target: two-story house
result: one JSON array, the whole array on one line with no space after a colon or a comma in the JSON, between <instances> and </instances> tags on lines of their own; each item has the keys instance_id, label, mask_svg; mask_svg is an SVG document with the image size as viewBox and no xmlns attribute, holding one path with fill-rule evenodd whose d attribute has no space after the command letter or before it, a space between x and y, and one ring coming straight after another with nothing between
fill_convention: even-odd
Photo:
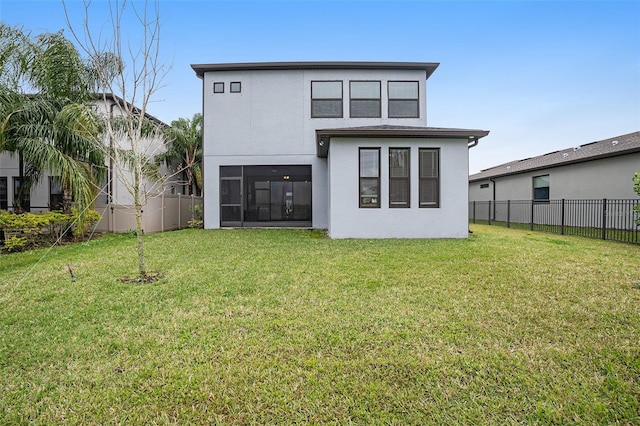
<instances>
[{"instance_id":1,"label":"two-story house","mask_svg":"<svg viewBox=\"0 0 640 426\"><path fill-rule=\"evenodd\" d=\"M426 81L440 64L407 62L277 62L259 63L197 64L191 66L203 83L203 100L205 228L236 227L300 226L327 229L331 238L397 238L466 237L468 232L468 149L489 133L483 130L426 127Z\"/></svg>"},{"instance_id":2,"label":"two-story house","mask_svg":"<svg viewBox=\"0 0 640 426\"><path fill-rule=\"evenodd\" d=\"M62 200L63 192L59 177L46 170L39 182L32 185L29 192L22 194L22 200L18 203L21 180L20 162L18 153L0 152L0 210L15 211L15 205L20 204L24 211L35 213L60 209ZM147 196L148 207L143 210L143 229L148 233L185 227L192 214L190 210L194 204L202 204L199 198L180 196L188 193L188 188L179 176L173 176L165 181L158 182L152 179L144 178L143 190ZM115 158L106 158L104 181L100 183L99 193L95 203L95 208L103 218L97 225L97 231L126 232L136 227L130 183L134 176L125 163L116 163ZM98 96L92 105L96 112L105 117L115 117L123 113L120 107L125 101L116 95L108 94L104 97ZM151 158L165 150L165 141L160 138L145 138L141 143L145 155ZM103 135L105 146L111 144L127 150L128 142L124 139L109 140L108 135ZM161 164L159 173L171 176L175 171ZM169 126L147 113L148 118L160 127Z\"/></svg>"}]
</instances>

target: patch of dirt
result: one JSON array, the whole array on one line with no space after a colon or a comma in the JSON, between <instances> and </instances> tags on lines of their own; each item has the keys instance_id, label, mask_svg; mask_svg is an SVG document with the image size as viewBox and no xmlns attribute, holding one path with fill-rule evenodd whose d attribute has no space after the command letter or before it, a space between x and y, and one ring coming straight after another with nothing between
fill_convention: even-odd
<instances>
[{"instance_id":1,"label":"patch of dirt","mask_svg":"<svg viewBox=\"0 0 640 426\"><path fill-rule=\"evenodd\" d=\"M135 276L131 277L127 276L118 279L119 282L133 284L150 284L156 282L164 277L164 272L157 271L148 272L145 276Z\"/></svg>"}]
</instances>

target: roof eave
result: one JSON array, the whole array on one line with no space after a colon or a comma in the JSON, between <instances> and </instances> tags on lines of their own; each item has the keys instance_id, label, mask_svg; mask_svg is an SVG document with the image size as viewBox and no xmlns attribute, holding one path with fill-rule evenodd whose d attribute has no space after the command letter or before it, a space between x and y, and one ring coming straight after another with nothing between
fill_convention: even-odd
<instances>
[{"instance_id":1,"label":"roof eave","mask_svg":"<svg viewBox=\"0 0 640 426\"><path fill-rule=\"evenodd\" d=\"M488 135L490 131L482 130L460 129L445 130L441 129L430 129L426 128L422 129L365 129L344 128L340 129L320 129L316 130L316 155L321 158L326 158L328 154L331 137L357 137L380 138L418 138L441 139L464 139L470 141L472 140L476 141Z\"/></svg>"},{"instance_id":2,"label":"roof eave","mask_svg":"<svg viewBox=\"0 0 640 426\"><path fill-rule=\"evenodd\" d=\"M469 176L469 183L509 176L521 174L560 167L602 159L616 157L640 152L640 147L631 149L581 158L569 160L562 162L547 165L543 165L514 171L505 172L494 174L488 174L477 178L473 178L474 175ZM481 174L479 173L475 175Z\"/></svg>"},{"instance_id":3,"label":"roof eave","mask_svg":"<svg viewBox=\"0 0 640 426\"><path fill-rule=\"evenodd\" d=\"M192 64L191 67L199 78L203 78L205 72L234 71L271 70L335 70L356 69L379 70L421 70L425 72L425 79L429 78L439 65L439 63L431 62L364 62L342 61L326 61L322 62L263 62L239 63Z\"/></svg>"}]
</instances>

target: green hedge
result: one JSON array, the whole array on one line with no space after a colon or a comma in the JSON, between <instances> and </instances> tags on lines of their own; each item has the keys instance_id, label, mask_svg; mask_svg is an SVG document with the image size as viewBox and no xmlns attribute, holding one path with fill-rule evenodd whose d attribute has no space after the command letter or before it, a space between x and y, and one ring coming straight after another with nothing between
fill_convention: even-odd
<instances>
[{"instance_id":1,"label":"green hedge","mask_svg":"<svg viewBox=\"0 0 640 426\"><path fill-rule=\"evenodd\" d=\"M101 215L94 210L88 210L81 216L77 210L73 209L70 215L55 211L39 213L32 213L14 214L0 209L0 230L4 232L4 237L0 242L2 246L2 251L7 252L21 251L34 247L45 245L66 237L73 237L76 241L84 238L89 230L101 219Z\"/></svg>"}]
</instances>

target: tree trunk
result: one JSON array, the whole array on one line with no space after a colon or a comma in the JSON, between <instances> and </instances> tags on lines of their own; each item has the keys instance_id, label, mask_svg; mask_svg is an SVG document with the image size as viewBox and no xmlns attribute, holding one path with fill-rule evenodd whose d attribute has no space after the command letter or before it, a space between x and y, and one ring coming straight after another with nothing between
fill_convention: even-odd
<instances>
[{"instance_id":1,"label":"tree trunk","mask_svg":"<svg viewBox=\"0 0 640 426\"><path fill-rule=\"evenodd\" d=\"M134 180L134 202L135 210L136 228L138 263L139 278L145 278L147 274L145 261L143 236L142 219L142 203L140 199L141 193L140 189L142 173L140 161L138 159L135 163Z\"/></svg>"},{"instance_id":2,"label":"tree trunk","mask_svg":"<svg viewBox=\"0 0 640 426\"><path fill-rule=\"evenodd\" d=\"M64 214L70 215L71 213L73 199L70 186L67 182L63 182L62 209ZM51 206L54 207L56 206Z\"/></svg>"},{"instance_id":3,"label":"tree trunk","mask_svg":"<svg viewBox=\"0 0 640 426\"><path fill-rule=\"evenodd\" d=\"M142 218L142 206L139 202L135 203L136 231L137 243L138 265L139 274L140 278L145 278L147 274L145 260L143 239Z\"/></svg>"}]
</instances>

